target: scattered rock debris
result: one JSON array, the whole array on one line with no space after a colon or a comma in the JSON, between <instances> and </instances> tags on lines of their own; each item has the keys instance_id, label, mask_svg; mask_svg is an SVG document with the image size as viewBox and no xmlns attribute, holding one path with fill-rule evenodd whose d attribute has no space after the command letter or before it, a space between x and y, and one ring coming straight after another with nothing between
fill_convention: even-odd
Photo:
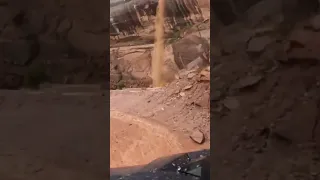
<instances>
[{"instance_id":1,"label":"scattered rock debris","mask_svg":"<svg viewBox=\"0 0 320 180\"><path fill-rule=\"evenodd\" d=\"M203 144L205 140L205 137L203 133L199 130L194 130L190 136L191 139L195 142L199 144Z\"/></svg>"},{"instance_id":2,"label":"scattered rock debris","mask_svg":"<svg viewBox=\"0 0 320 180\"><path fill-rule=\"evenodd\" d=\"M223 105L227 108L231 110L239 108L240 104L238 100L235 98L230 97L226 98L223 102Z\"/></svg>"},{"instance_id":3,"label":"scattered rock debris","mask_svg":"<svg viewBox=\"0 0 320 180\"><path fill-rule=\"evenodd\" d=\"M263 77L261 76L249 76L245 77L241 79L236 83L234 88L239 89L241 89L251 87L257 84L261 81Z\"/></svg>"},{"instance_id":4,"label":"scattered rock debris","mask_svg":"<svg viewBox=\"0 0 320 180\"><path fill-rule=\"evenodd\" d=\"M235 19L227 26L221 26L218 33L215 37L219 37L219 41L215 43L216 49L221 49L221 54L216 52L211 77L211 120L213 124L211 131L211 142L218 148L213 150L212 170L213 179L318 179L320 170L313 170L320 167L320 141L319 104L320 90L317 84L320 79L320 54L318 50L320 40L319 21L319 12L315 12L312 8L317 1L303 2L288 2L282 7L278 1L263 0L249 8L246 12L250 22L245 25ZM304 7L306 11L293 15L296 10ZM312 12L310 17L300 14ZM285 9L285 14L282 13L281 7ZM256 29L269 29L266 31L261 31Z\"/></svg>"}]
</instances>

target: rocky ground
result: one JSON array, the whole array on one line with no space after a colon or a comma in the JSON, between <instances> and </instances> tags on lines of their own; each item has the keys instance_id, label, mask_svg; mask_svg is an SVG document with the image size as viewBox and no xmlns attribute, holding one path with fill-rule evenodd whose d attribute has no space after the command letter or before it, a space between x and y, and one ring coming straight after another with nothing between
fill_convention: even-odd
<instances>
[{"instance_id":1,"label":"rocky ground","mask_svg":"<svg viewBox=\"0 0 320 180\"><path fill-rule=\"evenodd\" d=\"M199 129L205 134L207 139L210 139L209 112L210 105L209 100L210 82L209 71L203 70L200 74L193 72L188 72L183 79L179 79L162 88L151 88L143 89L139 88L111 91L110 98L111 96L111 110L115 109L122 112L135 115L143 118L152 119L158 121L162 124L170 124L171 128L170 129L180 132L185 132L187 136L194 129ZM125 105L122 103L121 99L128 99Z\"/></svg>"},{"instance_id":2,"label":"rocky ground","mask_svg":"<svg viewBox=\"0 0 320 180\"><path fill-rule=\"evenodd\" d=\"M319 38L319 15L313 15L307 18L295 19L296 24L287 24L290 28L285 30L286 23L291 23L286 20L279 24L274 20L253 26L237 21L228 26L220 27L218 33L219 41L213 42L213 66L211 70L212 79L211 96L211 121L212 125L211 134L212 150L213 178L218 179L268 179L272 180L281 179L318 179L320 171L319 150L320 145L319 106L319 55L318 50ZM252 8L250 12L256 12L255 21L267 17L275 17L275 12L261 12L270 1L263 1Z\"/></svg>"},{"instance_id":3,"label":"rocky ground","mask_svg":"<svg viewBox=\"0 0 320 180\"><path fill-rule=\"evenodd\" d=\"M210 105L209 101L210 83L209 70L204 70L200 74L193 72L188 72L179 79L162 88L149 88L145 89L137 88L133 88L121 90L113 90L110 92L111 134L111 167L117 168L129 166L142 166L158 158L164 157L179 153L188 152L210 148L210 116L209 112ZM125 125L118 126L122 123Z\"/></svg>"}]
</instances>

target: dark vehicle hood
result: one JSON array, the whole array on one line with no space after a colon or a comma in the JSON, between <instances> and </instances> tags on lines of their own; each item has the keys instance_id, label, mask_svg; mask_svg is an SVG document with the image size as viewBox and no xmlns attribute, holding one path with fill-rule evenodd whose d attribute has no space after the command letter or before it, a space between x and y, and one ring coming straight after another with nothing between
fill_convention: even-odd
<instances>
[{"instance_id":1,"label":"dark vehicle hood","mask_svg":"<svg viewBox=\"0 0 320 180\"><path fill-rule=\"evenodd\" d=\"M202 150L200 151L192 152L180 154L175 155L158 159L146 165L147 166L132 167L117 169L111 169L111 180L143 180L152 180L156 179L163 180L161 179L172 180L207 180L205 179L200 179L202 166L203 165L202 160L210 156L210 150Z\"/></svg>"}]
</instances>

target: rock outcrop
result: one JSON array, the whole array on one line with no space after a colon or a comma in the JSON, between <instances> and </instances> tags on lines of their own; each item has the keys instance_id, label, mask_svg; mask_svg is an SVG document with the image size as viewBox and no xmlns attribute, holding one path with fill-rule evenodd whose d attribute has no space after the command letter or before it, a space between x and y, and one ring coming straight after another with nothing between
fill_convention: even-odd
<instances>
[{"instance_id":1,"label":"rock outcrop","mask_svg":"<svg viewBox=\"0 0 320 180\"><path fill-rule=\"evenodd\" d=\"M221 18L217 9L217 18L222 22L213 35L214 57L213 64L211 68L212 82L211 91L211 122L212 126L211 133L213 145L213 149L211 154L213 167L212 179L319 179L320 169L319 153L320 145L319 107L320 78L319 74L320 68L319 40L318 11L319 1L305 1L298 0L288 1L262 0L252 5L243 12L236 2L233 9L229 6L229 17Z\"/></svg>"},{"instance_id":2,"label":"rock outcrop","mask_svg":"<svg viewBox=\"0 0 320 180\"><path fill-rule=\"evenodd\" d=\"M99 81L103 78L101 69L107 73L107 63L105 63L109 48L108 43L109 35L108 31L109 1L101 1L89 2L85 0L58 0L47 0L43 1L39 0L24 1L12 0L5 0L0 2L0 14L1 12L0 24L0 88L18 88L27 83L31 69L40 69L44 72L36 76L44 76L45 73L49 77L56 77L50 81L63 82L65 78L70 82L78 81L87 82ZM98 68L88 68L87 61L95 61L88 66L101 66ZM8 76L21 80L12 82ZM61 74L61 77L54 76L52 73ZM46 79L45 76L37 79ZM70 62L76 62L73 66ZM82 74L80 80L78 74Z\"/></svg>"}]
</instances>

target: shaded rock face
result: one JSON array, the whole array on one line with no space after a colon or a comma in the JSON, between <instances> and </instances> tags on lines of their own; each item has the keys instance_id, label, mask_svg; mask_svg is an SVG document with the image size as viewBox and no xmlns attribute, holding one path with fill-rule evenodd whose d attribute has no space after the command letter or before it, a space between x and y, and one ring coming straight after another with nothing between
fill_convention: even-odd
<instances>
[{"instance_id":1,"label":"shaded rock face","mask_svg":"<svg viewBox=\"0 0 320 180\"><path fill-rule=\"evenodd\" d=\"M211 8L219 20L225 25L229 25L236 22L240 20L250 24L255 24L261 21L269 20L270 18L274 18L274 16L278 15L282 16L283 20L288 23L291 23L296 20L300 18L306 17L311 14L315 12L319 9L319 0L302 1L304 0L246 0L248 1L240 0L211 0Z\"/></svg>"},{"instance_id":2,"label":"shaded rock face","mask_svg":"<svg viewBox=\"0 0 320 180\"><path fill-rule=\"evenodd\" d=\"M203 67L207 65L209 65L209 58L210 46L207 40L198 36L192 35L190 35L180 40L173 44L172 43L172 48L174 57L174 61L176 65L177 65L179 69L188 69L188 64L197 59L197 58L201 58L201 62Z\"/></svg>"},{"instance_id":3,"label":"shaded rock face","mask_svg":"<svg viewBox=\"0 0 320 180\"><path fill-rule=\"evenodd\" d=\"M320 54L318 50L320 39L318 1L285 1L263 0L250 7L245 13L245 18L236 20L227 25L221 25L215 36L217 40L213 42L216 56L211 67L212 84L211 89L211 113L213 128L211 130L214 144L218 147L212 152L213 179L300 179L310 179L319 177L320 170L320 126L319 122L320 78Z\"/></svg>"},{"instance_id":4,"label":"shaded rock face","mask_svg":"<svg viewBox=\"0 0 320 180\"><path fill-rule=\"evenodd\" d=\"M109 51L108 42L109 37L108 30L109 2L105 1L69 0L47 0L43 1L37 0L32 0L27 2L15 0L5 0L0 2L0 63L2 67L0 69L0 79L5 79L0 84L0 88L7 88L5 84L10 84L10 82L6 82L6 76L11 75L22 77L21 83L14 83L17 88L24 84L30 70L34 66L42 66L46 74L54 77L50 79L60 83L67 78L71 84L76 81L82 83L100 81L103 79L101 70L107 72L107 63L104 62ZM83 74L82 80L74 80L78 73ZM54 74L59 74L62 76L57 78ZM76 63L74 66L70 63L72 61ZM59 69L53 66L59 66ZM78 62L74 61L78 58Z\"/></svg>"}]
</instances>

